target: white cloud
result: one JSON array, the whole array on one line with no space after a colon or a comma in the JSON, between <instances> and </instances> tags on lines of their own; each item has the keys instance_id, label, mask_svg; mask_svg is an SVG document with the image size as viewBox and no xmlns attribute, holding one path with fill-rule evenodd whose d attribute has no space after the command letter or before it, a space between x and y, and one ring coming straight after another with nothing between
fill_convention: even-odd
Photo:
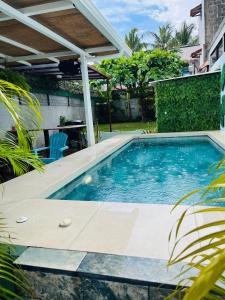
<instances>
[{"instance_id":1,"label":"white cloud","mask_svg":"<svg viewBox=\"0 0 225 300\"><path fill-rule=\"evenodd\" d=\"M185 20L190 23L196 22L196 19L190 17L190 9L199 4L202 0L110 0L94 0L104 15L112 22L130 22L130 15L144 16L154 20L161 23L171 22L176 28Z\"/></svg>"}]
</instances>

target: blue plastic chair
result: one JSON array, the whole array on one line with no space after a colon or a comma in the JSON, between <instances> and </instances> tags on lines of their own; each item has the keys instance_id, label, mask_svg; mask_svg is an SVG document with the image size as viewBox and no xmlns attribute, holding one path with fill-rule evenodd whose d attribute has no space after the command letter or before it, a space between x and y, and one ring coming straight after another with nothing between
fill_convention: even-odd
<instances>
[{"instance_id":1,"label":"blue plastic chair","mask_svg":"<svg viewBox=\"0 0 225 300\"><path fill-rule=\"evenodd\" d=\"M38 156L38 152L49 149L50 153L49 158L40 158L43 163L48 164L60 159L63 158L63 151L64 151L69 148L66 146L66 142L68 137L67 134L60 132L61 133L56 133L50 136L50 145L49 147L45 147L33 149L34 154Z\"/></svg>"}]
</instances>

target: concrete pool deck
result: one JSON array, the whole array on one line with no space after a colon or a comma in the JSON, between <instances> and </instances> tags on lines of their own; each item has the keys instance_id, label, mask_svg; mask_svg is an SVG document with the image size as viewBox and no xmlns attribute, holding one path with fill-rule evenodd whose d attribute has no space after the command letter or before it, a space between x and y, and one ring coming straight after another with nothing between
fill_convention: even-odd
<instances>
[{"instance_id":1,"label":"concrete pool deck","mask_svg":"<svg viewBox=\"0 0 225 300\"><path fill-rule=\"evenodd\" d=\"M210 131L208 132L199 132L141 135L125 135L117 136L64 158L45 167L45 172L41 173L33 171L3 184L0 199L0 210L6 220L10 236L14 244L18 245L58 249L72 250L120 255L162 259L166 260L169 258L168 235L173 225L186 207L181 205L172 215L170 205L92 202L84 201L46 200L45 197L60 187L64 185L131 140L135 137L147 138L155 137L208 136L225 149L225 133L218 131ZM205 223L206 219L189 216L181 230L184 234L195 226ZM73 223L67 228L59 228L58 224L65 218L70 218ZM17 218L27 216L29 221L20 224L16 223ZM207 217L207 221L214 218L213 214ZM225 218L225 214L221 213L221 218ZM187 239L185 243L191 241Z\"/></svg>"}]
</instances>

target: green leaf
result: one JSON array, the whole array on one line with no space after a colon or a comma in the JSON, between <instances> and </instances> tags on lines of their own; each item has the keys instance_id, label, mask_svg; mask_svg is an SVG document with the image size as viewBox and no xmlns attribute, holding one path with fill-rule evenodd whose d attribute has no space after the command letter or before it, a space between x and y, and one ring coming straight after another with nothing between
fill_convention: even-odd
<instances>
[{"instance_id":1,"label":"green leaf","mask_svg":"<svg viewBox=\"0 0 225 300\"><path fill-rule=\"evenodd\" d=\"M213 288L214 284L219 278L222 273L223 273L224 269L225 253L225 249L221 254L214 258L207 266L202 269L199 275L194 281L193 285L188 290L184 298L184 300L200 300Z\"/></svg>"}]
</instances>

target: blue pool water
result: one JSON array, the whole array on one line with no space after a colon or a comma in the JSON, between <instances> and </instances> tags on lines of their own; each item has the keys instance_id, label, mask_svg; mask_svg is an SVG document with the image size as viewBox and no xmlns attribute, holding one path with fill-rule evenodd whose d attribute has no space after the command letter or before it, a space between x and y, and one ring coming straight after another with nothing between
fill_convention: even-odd
<instances>
[{"instance_id":1,"label":"blue pool water","mask_svg":"<svg viewBox=\"0 0 225 300\"><path fill-rule=\"evenodd\" d=\"M190 137L186 138L169 138L137 139L132 141L85 173L56 192L48 198L53 199L97 201L166 204L173 204L187 193L197 188L208 184L214 175L213 172L209 174L209 167L218 162L224 157L224 151L207 137ZM190 199L185 204L190 204L194 199Z\"/></svg>"}]
</instances>

